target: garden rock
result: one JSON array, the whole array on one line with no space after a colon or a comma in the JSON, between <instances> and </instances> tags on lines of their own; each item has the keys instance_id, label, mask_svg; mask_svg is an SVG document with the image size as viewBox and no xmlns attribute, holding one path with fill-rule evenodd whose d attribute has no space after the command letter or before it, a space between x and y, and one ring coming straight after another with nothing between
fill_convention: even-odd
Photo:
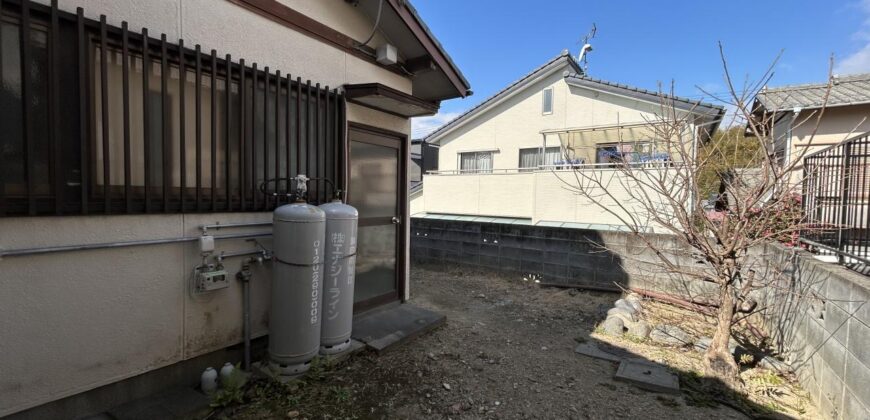
<instances>
[{"instance_id":1,"label":"garden rock","mask_svg":"<svg viewBox=\"0 0 870 420\"><path fill-rule=\"evenodd\" d=\"M622 336L624 332L624 323L622 319L618 317L609 317L601 324L602 328L606 334L614 336Z\"/></svg>"},{"instance_id":2,"label":"garden rock","mask_svg":"<svg viewBox=\"0 0 870 420\"><path fill-rule=\"evenodd\" d=\"M758 363L759 367L773 371L781 373L787 373L792 372L791 367L785 362L775 358L771 356L764 356Z\"/></svg>"},{"instance_id":3,"label":"garden rock","mask_svg":"<svg viewBox=\"0 0 870 420\"><path fill-rule=\"evenodd\" d=\"M640 321L631 323L624 325L627 329L627 333L634 336L645 339L649 337L651 330L651 328L647 322L642 320Z\"/></svg>"},{"instance_id":4,"label":"garden rock","mask_svg":"<svg viewBox=\"0 0 870 420\"><path fill-rule=\"evenodd\" d=\"M614 307L617 308L622 308L627 310L633 313L638 313L641 309L639 304L631 302L625 299L620 299L615 302Z\"/></svg>"},{"instance_id":5,"label":"garden rock","mask_svg":"<svg viewBox=\"0 0 870 420\"><path fill-rule=\"evenodd\" d=\"M706 351L712 341L712 337L701 337L693 343L693 348L697 351L702 352ZM736 341L732 337L729 341L729 351L732 355L736 355L738 347L740 347Z\"/></svg>"},{"instance_id":6,"label":"garden rock","mask_svg":"<svg viewBox=\"0 0 870 420\"><path fill-rule=\"evenodd\" d=\"M658 325L650 333L650 339L661 344L673 346L682 346L692 344L692 339L690 335L678 327L670 325Z\"/></svg>"},{"instance_id":7,"label":"garden rock","mask_svg":"<svg viewBox=\"0 0 870 420\"><path fill-rule=\"evenodd\" d=\"M625 300L633 305L635 305L639 310L642 306L642 298L639 294L635 293L630 293L623 299Z\"/></svg>"},{"instance_id":8,"label":"garden rock","mask_svg":"<svg viewBox=\"0 0 870 420\"><path fill-rule=\"evenodd\" d=\"M629 322L636 322L637 320L635 313L629 310L619 307L615 307L607 311L607 318L617 317L622 318L624 322L628 323Z\"/></svg>"}]
</instances>

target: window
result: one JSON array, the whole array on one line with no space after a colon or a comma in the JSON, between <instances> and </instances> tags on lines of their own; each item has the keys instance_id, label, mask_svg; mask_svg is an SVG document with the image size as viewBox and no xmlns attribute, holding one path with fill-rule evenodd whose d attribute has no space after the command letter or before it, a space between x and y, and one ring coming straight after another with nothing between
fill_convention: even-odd
<instances>
[{"instance_id":1,"label":"window","mask_svg":"<svg viewBox=\"0 0 870 420\"><path fill-rule=\"evenodd\" d=\"M545 88L542 93L542 114L551 114L553 111L553 88Z\"/></svg>"},{"instance_id":2,"label":"window","mask_svg":"<svg viewBox=\"0 0 870 420\"><path fill-rule=\"evenodd\" d=\"M460 172L486 173L492 173L492 152L467 152L459 154L460 160Z\"/></svg>"},{"instance_id":3,"label":"window","mask_svg":"<svg viewBox=\"0 0 870 420\"><path fill-rule=\"evenodd\" d=\"M54 214L180 212L191 211L264 211L286 202L287 182L270 182L265 195L258 191L264 180L289 177L298 173L335 180L342 189L344 100L337 90L330 91L267 68L244 65L243 60L189 48L85 18L83 14L57 13L57 24L51 23L52 7L30 2L4 3L0 24L0 167L0 216ZM322 202L328 199L326 183L309 184L309 199ZM22 25L25 10L30 25Z\"/></svg>"},{"instance_id":4,"label":"window","mask_svg":"<svg viewBox=\"0 0 870 420\"><path fill-rule=\"evenodd\" d=\"M544 148L542 154L542 148L530 148L520 149L519 154L519 171L530 171L538 168L542 166L553 166L557 165L564 160L559 146Z\"/></svg>"}]
</instances>

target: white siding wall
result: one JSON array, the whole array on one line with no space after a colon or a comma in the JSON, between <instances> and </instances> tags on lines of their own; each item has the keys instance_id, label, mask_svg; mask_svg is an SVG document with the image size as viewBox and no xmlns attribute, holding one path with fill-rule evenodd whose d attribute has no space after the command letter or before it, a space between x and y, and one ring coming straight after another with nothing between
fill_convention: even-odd
<instances>
[{"instance_id":1,"label":"white siding wall","mask_svg":"<svg viewBox=\"0 0 870 420\"><path fill-rule=\"evenodd\" d=\"M241 342L241 287L233 280L230 287L201 297L190 297L188 287L193 268L200 262L197 244L174 244L95 251L89 251L3 259L0 263L4 292L0 294L0 417ZM110 24L118 25L125 19L135 32L146 26L153 37L165 32L172 43L182 36L187 47L200 43L204 50L214 49L270 68L334 87L345 83L378 82L409 93L411 81L223 0L162 0L136 1L94 0L59 0L61 10L74 11L80 5L91 19L105 13ZM0 248L11 249L59 245L198 236L200 224L271 220L271 213L227 213L219 214L0 218ZM343 0L286 2L350 36L360 36L366 28L365 19ZM252 289L252 323L255 338L267 332L270 271L267 265L255 268ZM404 133L411 132L408 120L348 103L347 119ZM217 250L251 250L254 245L240 240L217 242ZM225 264L232 276L238 271L240 260L236 257Z\"/></svg>"},{"instance_id":2,"label":"white siding wall","mask_svg":"<svg viewBox=\"0 0 870 420\"><path fill-rule=\"evenodd\" d=\"M543 146L543 130L622 124L641 123L655 120L657 113L661 113L660 105L567 85L562 72L569 67L566 65L507 100L479 115L440 138L439 170L458 170L458 154L464 151L498 149L494 156L493 166L496 170L517 168L519 164L519 149ZM542 114L542 93L545 88L552 88L554 96L552 114ZM547 146L559 146L558 135L547 135Z\"/></svg>"}]
</instances>

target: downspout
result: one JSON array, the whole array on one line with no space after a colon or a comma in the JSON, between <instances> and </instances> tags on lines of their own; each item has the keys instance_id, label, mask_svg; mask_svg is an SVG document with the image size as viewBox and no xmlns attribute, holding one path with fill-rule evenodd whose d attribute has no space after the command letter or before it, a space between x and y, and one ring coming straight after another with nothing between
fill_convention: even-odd
<instances>
[{"instance_id":1,"label":"downspout","mask_svg":"<svg viewBox=\"0 0 870 420\"><path fill-rule=\"evenodd\" d=\"M794 124L803 108L799 107L795 107L792 111L792 117L789 123L788 129L786 135L786 154L785 165L791 164L792 154L792 147L793 143L792 140Z\"/></svg>"}]
</instances>

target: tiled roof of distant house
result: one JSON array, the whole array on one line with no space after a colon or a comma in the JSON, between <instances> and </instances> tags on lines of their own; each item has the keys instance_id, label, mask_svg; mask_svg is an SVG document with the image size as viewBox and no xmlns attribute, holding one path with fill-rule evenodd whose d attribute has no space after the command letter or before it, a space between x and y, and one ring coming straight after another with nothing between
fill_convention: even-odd
<instances>
[{"instance_id":1,"label":"tiled roof of distant house","mask_svg":"<svg viewBox=\"0 0 870 420\"><path fill-rule=\"evenodd\" d=\"M794 85L763 89L757 96L757 102L768 111L789 110L796 108L819 108L823 106L830 107L863 104L870 103L870 73L865 73L832 78L830 82L811 84Z\"/></svg>"}]
</instances>

